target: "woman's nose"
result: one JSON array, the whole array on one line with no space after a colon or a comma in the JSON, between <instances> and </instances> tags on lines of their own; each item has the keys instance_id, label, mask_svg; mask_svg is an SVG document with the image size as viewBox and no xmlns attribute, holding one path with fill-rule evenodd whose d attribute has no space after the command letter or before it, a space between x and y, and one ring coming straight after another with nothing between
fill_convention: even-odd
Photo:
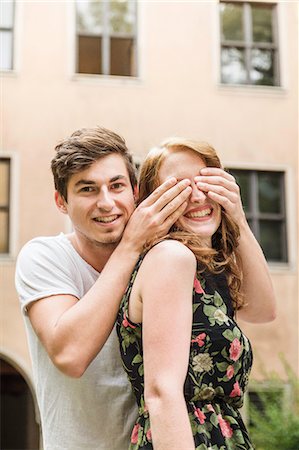
<instances>
[{"instance_id":1,"label":"woman's nose","mask_svg":"<svg viewBox=\"0 0 299 450\"><path fill-rule=\"evenodd\" d=\"M193 203L200 203L205 201L206 199L206 194L197 187L196 183L193 183L191 187L192 187L192 192L190 197L190 201Z\"/></svg>"}]
</instances>

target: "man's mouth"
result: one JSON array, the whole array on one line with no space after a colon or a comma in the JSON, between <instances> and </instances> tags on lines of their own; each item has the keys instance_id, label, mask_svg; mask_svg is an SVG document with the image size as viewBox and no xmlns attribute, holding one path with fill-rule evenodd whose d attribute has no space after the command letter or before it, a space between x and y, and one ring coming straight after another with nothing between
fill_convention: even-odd
<instances>
[{"instance_id":1,"label":"man's mouth","mask_svg":"<svg viewBox=\"0 0 299 450\"><path fill-rule=\"evenodd\" d=\"M112 216L97 217L93 219L94 221L102 223L110 223L117 219L118 217L118 215L110 215Z\"/></svg>"},{"instance_id":2,"label":"man's mouth","mask_svg":"<svg viewBox=\"0 0 299 450\"><path fill-rule=\"evenodd\" d=\"M213 210L211 209L213 208L207 208L205 209L194 211L189 212L184 215L187 218L192 218L190 219L197 218L201 218L205 217L210 216Z\"/></svg>"}]
</instances>

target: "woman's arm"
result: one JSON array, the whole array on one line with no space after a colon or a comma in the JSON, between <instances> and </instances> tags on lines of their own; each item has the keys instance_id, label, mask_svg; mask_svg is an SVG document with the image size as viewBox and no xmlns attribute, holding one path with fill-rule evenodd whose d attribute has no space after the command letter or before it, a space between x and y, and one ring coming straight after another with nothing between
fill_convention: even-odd
<instances>
[{"instance_id":1,"label":"woman's arm","mask_svg":"<svg viewBox=\"0 0 299 450\"><path fill-rule=\"evenodd\" d=\"M140 271L140 293L143 304L143 339L144 361L145 391L145 402L149 411L153 443L155 450L179 450L194 449L194 442L187 410L183 392L183 388L188 366L192 323L192 292L196 267L196 261L192 252L183 245L174 241L164 241L154 247L145 258Z\"/></svg>"},{"instance_id":2,"label":"woman's arm","mask_svg":"<svg viewBox=\"0 0 299 450\"><path fill-rule=\"evenodd\" d=\"M201 175L195 179L199 188L205 192L213 200L221 205L225 210L239 226L240 230L240 240L238 248L236 250L241 258L243 271L243 284L242 289L245 299L245 305L238 313L238 317L249 322L258 323L268 322L274 320L276 315L276 304L275 295L270 276L268 266L260 246L250 229L246 219L241 200L239 187L236 183L234 177L223 170L218 168L207 167L201 170Z\"/></svg>"}]
</instances>

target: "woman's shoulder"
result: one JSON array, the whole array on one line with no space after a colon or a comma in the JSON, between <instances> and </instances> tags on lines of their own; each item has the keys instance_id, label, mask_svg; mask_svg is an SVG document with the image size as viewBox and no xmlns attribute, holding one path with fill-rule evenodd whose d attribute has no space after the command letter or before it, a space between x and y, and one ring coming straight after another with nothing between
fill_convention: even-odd
<instances>
[{"instance_id":1,"label":"woman's shoulder","mask_svg":"<svg viewBox=\"0 0 299 450\"><path fill-rule=\"evenodd\" d=\"M145 264L147 262L161 263L166 262L173 264L177 263L181 265L186 264L192 264L196 265L196 258L193 252L186 246L182 243L175 240L168 239L162 241L155 245L149 250L145 256L144 260Z\"/></svg>"}]
</instances>

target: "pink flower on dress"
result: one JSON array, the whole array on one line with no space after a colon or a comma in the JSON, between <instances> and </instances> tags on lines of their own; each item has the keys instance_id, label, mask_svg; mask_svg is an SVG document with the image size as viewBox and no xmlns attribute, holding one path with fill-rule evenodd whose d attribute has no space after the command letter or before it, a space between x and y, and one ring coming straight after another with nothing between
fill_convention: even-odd
<instances>
[{"instance_id":1,"label":"pink flower on dress","mask_svg":"<svg viewBox=\"0 0 299 450\"><path fill-rule=\"evenodd\" d=\"M230 353L230 359L234 361L236 361L239 359L241 352L241 344L240 342L236 337L232 342L230 346L229 355Z\"/></svg>"},{"instance_id":2,"label":"pink flower on dress","mask_svg":"<svg viewBox=\"0 0 299 450\"><path fill-rule=\"evenodd\" d=\"M237 397L241 395L241 391L238 381L235 384L234 382L233 389L229 395L229 397Z\"/></svg>"},{"instance_id":3,"label":"pink flower on dress","mask_svg":"<svg viewBox=\"0 0 299 450\"><path fill-rule=\"evenodd\" d=\"M207 404L207 408L209 412L215 412L215 411L212 405L211 404Z\"/></svg>"},{"instance_id":4,"label":"pink flower on dress","mask_svg":"<svg viewBox=\"0 0 299 450\"><path fill-rule=\"evenodd\" d=\"M194 284L195 292L199 294L204 294L204 291L201 285L199 280L196 277L194 280Z\"/></svg>"},{"instance_id":5,"label":"pink flower on dress","mask_svg":"<svg viewBox=\"0 0 299 450\"><path fill-rule=\"evenodd\" d=\"M199 347L202 347L204 344L204 339L206 338L206 334L204 333L202 333L198 335L195 339L191 340L191 343L197 343Z\"/></svg>"},{"instance_id":6,"label":"pink flower on dress","mask_svg":"<svg viewBox=\"0 0 299 450\"><path fill-rule=\"evenodd\" d=\"M125 328L129 327L135 329L133 328L137 328L134 326L130 323L129 322L126 316L126 313L124 312L122 324Z\"/></svg>"},{"instance_id":7,"label":"pink flower on dress","mask_svg":"<svg viewBox=\"0 0 299 450\"><path fill-rule=\"evenodd\" d=\"M233 431L229 423L219 414L218 416L217 416L220 427L222 434L225 438L231 438L233 434Z\"/></svg>"},{"instance_id":8,"label":"pink flower on dress","mask_svg":"<svg viewBox=\"0 0 299 450\"><path fill-rule=\"evenodd\" d=\"M140 426L140 424L136 423L132 431L131 438L131 442L132 444L136 444L138 441L138 434Z\"/></svg>"},{"instance_id":9,"label":"pink flower on dress","mask_svg":"<svg viewBox=\"0 0 299 450\"><path fill-rule=\"evenodd\" d=\"M195 408L194 412L196 417L199 419L200 424L204 424L206 417L204 413L202 412L200 408Z\"/></svg>"},{"instance_id":10,"label":"pink flower on dress","mask_svg":"<svg viewBox=\"0 0 299 450\"><path fill-rule=\"evenodd\" d=\"M152 438L151 429L149 429L146 434L146 437L148 441L152 441Z\"/></svg>"},{"instance_id":11,"label":"pink flower on dress","mask_svg":"<svg viewBox=\"0 0 299 450\"><path fill-rule=\"evenodd\" d=\"M230 380L233 377L234 373L234 367L230 365L227 368L226 374L228 379Z\"/></svg>"}]
</instances>

